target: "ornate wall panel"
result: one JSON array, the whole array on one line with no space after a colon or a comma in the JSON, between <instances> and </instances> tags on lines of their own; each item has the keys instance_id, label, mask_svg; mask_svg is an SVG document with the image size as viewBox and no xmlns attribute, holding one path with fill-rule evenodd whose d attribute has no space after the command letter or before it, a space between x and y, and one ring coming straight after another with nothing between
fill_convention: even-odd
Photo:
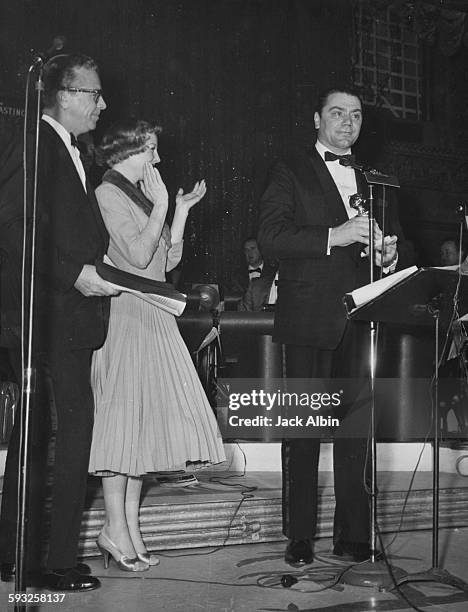
<instances>
[{"instance_id":1,"label":"ornate wall panel","mask_svg":"<svg viewBox=\"0 0 468 612\"><path fill-rule=\"evenodd\" d=\"M464 203L468 205L468 152L440 149L429 146L391 142L386 145L382 158L382 167L399 177L401 188L399 201L401 218L407 237L413 241L418 255L418 262L422 265L438 264L440 243L447 237L457 235L460 219L457 210L459 204Z\"/></svg>"}]
</instances>

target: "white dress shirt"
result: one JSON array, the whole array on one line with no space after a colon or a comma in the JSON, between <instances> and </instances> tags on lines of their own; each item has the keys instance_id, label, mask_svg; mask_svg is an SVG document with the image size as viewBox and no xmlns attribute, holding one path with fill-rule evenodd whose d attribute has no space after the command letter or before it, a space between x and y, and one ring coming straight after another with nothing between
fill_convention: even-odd
<instances>
[{"instance_id":1,"label":"white dress shirt","mask_svg":"<svg viewBox=\"0 0 468 612\"><path fill-rule=\"evenodd\" d=\"M269 297L267 303L268 304L276 304L277 300L277 283L279 276L278 272L276 272L276 274L272 283L270 290Z\"/></svg>"},{"instance_id":2,"label":"white dress shirt","mask_svg":"<svg viewBox=\"0 0 468 612\"><path fill-rule=\"evenodd\" d=\"M81 159L79 150L71 144L71 134L65 129L63 125L47 114L43 114L41 118L52 127L63 141L70 155L75 166L86 193L86 174Z\"/></svg>"},{"instance_id":3,"label":"white dress shirt","mask_svg":"<svg viewBox=\"0 0 468 612\"><path fill-rule=\"evenodd\" d=\"M342 166L337 159L334 161L326 161L325 163L336 185L342 199L348 218L352 218L358 214L357 210L354 209L349 206L349 197L357 193L357 187L355 173L354 169L350 167ZM324 159L325 153L328 149L318 140L316 142L316 149L320 156ZM352 150L348 149L347 151L343 151L343 154L350 154Z\"/></svg>"},{"instance_id":4,"label":"white dress shirt","mask_svg":"<svg viewBox=\"0 0 468 612\"><path fill-rule=\"evenodd\" d=\"M255 278L257 278L261 276L261 272L263 271L264 262L263 262L257 266L250 266L248 267L249 281ZM260 267L260 272L256 269Z\"/></svg>"}]
</instances>

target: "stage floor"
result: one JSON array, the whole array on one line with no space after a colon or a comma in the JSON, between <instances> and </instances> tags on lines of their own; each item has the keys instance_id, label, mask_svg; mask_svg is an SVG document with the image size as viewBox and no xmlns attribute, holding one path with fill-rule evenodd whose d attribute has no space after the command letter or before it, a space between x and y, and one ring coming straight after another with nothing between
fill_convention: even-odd
<instances>
[{"instance_id":1,"label":"stage floor","mask_svg":"<svg viewBox=\"0 0 468 612\"><path fill-rule=\"evenodd\" d=\"M201 484L192 487L172 489L159 487L153 477L148 478L142 512L142 526L151 548L157 550L162 564L140 574L123 574L113 563L106 571L91 542L100 527L103 512L102 495L98 479L90 479L87 516L82 527L90 545L83 549L85 560L102 582L102 589L84 594L67 594L61 603L37 603L28 609L37 612L125 612L133 610L140 612L248 612L265 611L326 612L405 611L413 609L400 596L388 591L333 583L334 579L347 567L331 556L332 543L329 537L319 537L316 542L314 563L301 570L290 568L283 560L285 541L280 534L280 473L250 472L246 476L204 471L196 474ZM431 531L423 528L431 512L431 473L422 471L416 475L407 511L415 520L422 516L416 531L407 527L394 540L390 523L398 525L404 498L411 478L409 472L381 472L379 476L380 497L386 513L394 516L388 525L384 539L392 565L410 572L424 571L431 566ZM468 478L442 472L440 478L443 515L451 526L439 531L439 565L468 582L468 533L467 510ZM403 587L403 593L418 608L449 612L466 612L468 608L468 593L433 583L417 583ZM329 471L319 474L322 511L322 531L330 530L333 504L332 475ZM13 605L8 603L8 594L12 593L12 585L0 582L0 610L13 610ZM283 574L292 574L299 582L287 590L279 584ZM199 529L205 542L184 533ZM254 488L240 507L241 492ZM226 530L234 508L237 512L234 523ZM210 513L205 525L201 518L203 509ZM191 538L190 548L181 547L186 537ZM236 528L244 539L236 546ZM218 546L200 547L212 541L221 542ZM29 594L49 593L36 589L28 589ZM268 532L269 522L276 522L275 530ZM271 541L262 541L264 530ZM228 545L222 546L229 530ZM165 551L163 541L172 542ZM166 527L160 529L157 524L166 522Z\"/></svg>"},{"instance_id":2,"label":"stage floor","mask_svg":"<svg viewBox=\"0 0 468 612\"><path fill-rule=\"evenodd\" d=\"M316 543L317 560L301 571L292 569L283 562L284 544L279 542L229 546L219 549L206 549L168 551L160 554L161 565L141 574L124 574L113 564L105 571L99 559L87 560L93 571L102 581L102 588L86 594L68 594L62 603L40 603L30 609L39 612L161 612L254 612L258 611L333 612L404 611L413 609L400 597L390 592L380 592L376 589L338 584L329 588L332 578L346 566L333 564L330 557L331 543L330 538L321 538ZM468 593L431 583L403 586L405 596L420 609L441 612L465 612L468 608ZM390 561L406 571L419 572L429 567L431 558L431 533L421 532L401 534L391 546ZM441 529L439 542L441 565L468 582L468 529ZM12 605L7 605L8 593L13 591L8 584L0 583L0 609L13 610ZM288 590L278 585L281 575L289 573L300 580ZM48 593L29 588L28 593Z\"/></svg>"}]
</instances>

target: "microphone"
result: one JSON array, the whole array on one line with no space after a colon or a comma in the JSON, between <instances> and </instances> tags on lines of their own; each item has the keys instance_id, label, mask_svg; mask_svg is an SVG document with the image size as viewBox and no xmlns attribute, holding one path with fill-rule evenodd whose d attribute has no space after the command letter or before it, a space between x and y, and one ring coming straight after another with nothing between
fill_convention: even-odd
<instances>
[{"instance_id":1,"label":"microphone","mask_svg":"<svg viewBox=\"0 0 468 612\"><path fill-rule=\"evenodd\" d=\"M459 223L461 223L464 231L468 229L468 207L466 203L461 202L456 206L455 213L456 219L457 219Z\"/></svg>"},{"instance_id":2,"label":"microphone","mask_svg":"<svg viewBox=\"0 0 468 612\"><path fill-rule=\"evenodd\" d=\"M346 167L349 167L363 174L368 184L384 185L394 187L399 187L399 182L396 177L384 174L370 166L359 164L345 157L339 159L339 164Z\"/></svg>"},{"instance_id":3,"label":"microphone","mask_svg":"<svg viewBox=\"0 0 468 612\"><path fill-rule=\"evenodd\" d=\"M467 204L462 202L460 202L456 207L455 211L457 218L464 220L468 213L467 212Z\"/></svg>"},{"instance_id":4,"label":"microphone","mask_svg":"<svg viewBox=\"0 0 468 612\"><path fill-rule=\"evenodd\" d=\"M58 35L53 38L52 45L44 52L36 52L33 59L33 64L38 65L43 64L55 56L58 52L62 51L66 43L66 37L63 35Z\"/></svg>"},{"instance_id":5,"label":"microphone","mask_svg":"<svg viewBox=\"0 0 468 612\"><path fill-rule=\"evenodd\" d=\"M339 159L339 164L345 167L350 167L356 170L363 172L371 169L370 168L361 164L359 164L352 160L348 158L344 157Z\"/></svg>"}]
</instances>

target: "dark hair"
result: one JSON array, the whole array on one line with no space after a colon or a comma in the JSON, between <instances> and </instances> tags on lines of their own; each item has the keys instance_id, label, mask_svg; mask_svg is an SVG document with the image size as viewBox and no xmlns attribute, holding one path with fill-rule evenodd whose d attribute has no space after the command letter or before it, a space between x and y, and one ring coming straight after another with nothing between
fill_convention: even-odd
<instances>
[{"instance_id":1,"label":"dark hair","mask_svg":"<svg viewBox=\"0 0 468 612\"><path fill-rule=\"evenodd\" d=\"M83 68L99 72L97 64L91 57L81 54L63 54L52 57L44 66L43 77L44 86L43 99L44 108L55 106L57 92L63 87L70 86L76 75L76 69Z\"/></svg>"},{"instance_id":2,"label":"dark hair","mask_svg":"<svg viewBox=\"0 0 468 612\"><path fill-rule=\"evenodd\" d=\"M257 244L258 246L258 241L256 236L249 236L243 241L243 245L245 248L245 246L248 242L255 241Z\"/></svg>"},{"instance_id":3,"label":"dark hair","mask_svg":"<svg viewBox=\"0 0 468 612\"><path fill-rule=\"evenodd\" d=\"M330 95L337 93L343 93L357 98L360 102L362 107L362 100L360 94L358 90L350 86L335 86L327 89L321 92L318 97L315 110L320 116L323 109L327 102Z\"/></svg>"},{"instance_id":4,"label":"dark hair","mask_svg":"<svg viewBox=\"0 0 468 612\"><path fill-rule=\"evenodd\" d=\"M159 126L145 121L131 118L115 122L106 132L98 149L98 159L101 164L106 164L110 167L134 155L144 151L148 137L152 134L159 134L163 129Z\"/></svg>"}]
</instances>

